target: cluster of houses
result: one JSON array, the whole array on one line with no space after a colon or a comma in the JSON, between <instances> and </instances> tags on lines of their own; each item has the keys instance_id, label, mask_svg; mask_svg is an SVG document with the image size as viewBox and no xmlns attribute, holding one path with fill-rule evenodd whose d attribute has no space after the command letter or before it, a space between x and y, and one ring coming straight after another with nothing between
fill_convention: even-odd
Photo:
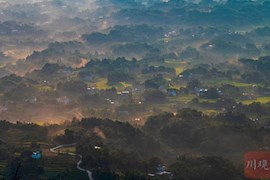
<instances>
[{"instance_id":1,"label":"cluster of houses","mask_svg":"<svg viewBox=\"0 0 270 180\"><path fill-rule=\"evenodd\" d=\"M108 98L105 100L111 105L115 105L115 102Z\"/></svg>"},{"instance_id":2,"label":"cluster of houses","mask_svg":"<svg viewBox=\"0 0 270 180\"><path fill-rule=\"evenodd\" d=\"M130 91L120 91L122 92L117 92L117 95L129 95L130 93Z\"/></svg>"},{"instance_id":3,"label":"cluster of houses","mask_svg":"<svg viewBox=\"0 0 270 180\"><path fill-rule=\"evenodd\" d=\"M204 97L209 91L209 89L205 88L200 88L196 87L195 86L194 91L198 97ZM222 91L218 88L215 88L216 92L220 95L222 95Z\"/></svg>"},{"instance_id":4,"label":"cluster of houses","mask_svg":"<svg viewBox=\"0 0 270 180\"><path fill-rule=\"evenodd\" d=\"M204 96L208 91L209 90L205 88L201 88L195 87L194 90L197 96Z\"/></svg>"},{"instance_id":5,"label":"cluster of houses","mask_svg":"<svg viewBox=\"0 0 270 180\"><path fill-rule=\"evenodd\" d=\"M34 96L31 97L26 99L25 102L30 102L28 103L35 104L38 100L38 98Z\"/></svg>"},{"instance_id":6,"label":"cluster of houses","mask_svg":"<svg viewBox=\"0 0 270 180\"><path fill-rule=\"evenodd\" d=\"M68 105L71 103L70 97L69 99L67 96L62 96L64 97L60 97L56 99L59 104Z\"/></svg>"},{"instance_id":7,"label":"cluster of houses","mask_svg":"<svg viewBox=\"0 0 270 180\"><path fill-rule=\"evenodd\" d=\"M169 31L169 32L164 34L164 37L167 38L174 36L178 35L177 34L175 30L171 31Z\"/></svg>"},{"instance_id":8,"label":"cluster of houses","mask_svg":"<svg viewBox=\"0 0 270 180\"><path fill-rule=\"evenodd\" d=\"M173 179L173 177L174 177L172 173L168 171L166 171L166 167L160 164L156 167L155 166L156 172L154 173L148 173L148 176L152 178L154 178L158 176L167 177L169 179Z\"/></svg>"}]
</instances>

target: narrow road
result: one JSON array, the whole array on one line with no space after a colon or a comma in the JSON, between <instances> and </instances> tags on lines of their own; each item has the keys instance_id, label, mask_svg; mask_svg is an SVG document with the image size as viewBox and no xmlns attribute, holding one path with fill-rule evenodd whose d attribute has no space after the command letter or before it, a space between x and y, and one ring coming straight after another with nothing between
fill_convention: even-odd
<instances>
[{"instance_id":1,"label":"narrow road","mask_svg":"<svg viewBox=\"0 0 270 180\"><path fill-rule=\"evenodd\" d=\"M88 175L89 180L93 180L92 173L90 170L87 170L80 167L80 166L82 162L82 157L83 159L82 155L78 155L80 159L79 160L77 163L77 164L76 168L81 171L86 172ZM67 147L75 146L77 144L75 143L71 144L65 144L57 146L53 148L50 148L50 151L53 153L58 153L58 151L57 150L62 148ZM67 154L72 156L76 156L76 154L74 153L67 153Z\"/></svg>"},{"instance_id":2,"label":"narrow road","mask_svg":"<svg viewBox=\"0 0 270 180\"><path fill-rule=\"evenodd\" d=\"M77 144L75 143L71 144L66 144L60 145L56 147L52 148L50 148L50 151L54 153L58 153L58 151L57 150L61 148L74 146Z\"/></svg>"},{"instance_id":3,"label":"narrow road","mask_svg":"<svg viewBox=\"0 0 270 180\"><path fill-rule=\"evenodd\" d=\"M77 155L81 158L80 159L77 164L77 168L78 170L87 172L89 179L89 180L93 180L92 176L92 172L88 170L81 168L80 165L82 162L82 155Z\"/></svg>"}]
</instances>

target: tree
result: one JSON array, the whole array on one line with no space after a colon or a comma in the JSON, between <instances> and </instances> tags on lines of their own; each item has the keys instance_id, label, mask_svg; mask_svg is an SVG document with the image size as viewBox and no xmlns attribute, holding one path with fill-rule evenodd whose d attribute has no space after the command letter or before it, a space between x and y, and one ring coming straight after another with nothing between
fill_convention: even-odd
<instances>
[{"instance_id":1,"label":"tree","mask_svg":"<svg viewBox=\"0 0 270 180\"><path fill-rule=\"evenodd\" d=\"M187 89L191 90L195 90L193 89L197 87L198 89L201 85L200 81L196 79L195 80L189 81L187 85Z\"/></svg>"},{"instance_id":2,"label":"tree","mask_svg":"<svg viewBox=\"0 0 270 180\"><path fill-rule=\"evenodd\" d=\"M66 129L65 132L66 139L71 142L73 139L74 141L74 131L70 130L71 129Z\"/></svg>"},{"instance_id":3,"label":"tree","mask_svg":"<svg viewBox=\"0 0 270 180\"><path fill-rule=\"evenodd\" d=\"M208 99L217 99L221 96L220 95L216 88L211 88L209 89L208 89L206 93L205 93L203 97L207 98Z\"/></svg>"},{"instance_id":4,"label":"tree","mask_svg":"<svg viewBox=\"0 0 270 180\"><path fill-rule=\"evenodd\" d=\"M182 53L181 51L180 58L185 59L197 59L199 56L199 52L197 51L198 50L192 47L187 47Z\"/></svg>"},{"instance_id":5,"label":"tree","mask_svg":"<svg viewBox=\"0 0 270 180\"><path fill-rule=\"evenodd\" d=\"M166 95L162 92L158 90L146 90L144 93L143 98L144 96L144 101L147 103L151 104L156 103L163 103L165 101L166 97Z\"/></svg>"},{"instance_id":6,"label":"tree","mask_svg":"<svg viewBox=\"0 0 270 180\"><path fill-rule=\"evenodd\" d=\"M183 108L185 109L178 110L177 116L183 118L185 120L201 120L203 119L203 115L202 112L196 111L198 110L187 108Z\"/></svg>"},{"instance_id":7,"label":"tree","mask_svg":"<svg viewBox=\"0 0 270 180\"><path fill-rule=\"evenodd\" d=\"M79 95L83 94L87 92L87 84L82 81L76 80L70 80L72 81L68 81L63 84L61 83L58 84L58 89L61 91L66 93L70 95Z\"/></svg>"},{"instance_id":8,"label":"tree","mask_svg":"<svg viewBox=\"0 0 270 180\"><path fill-rule=\"evenodd\" d=\"M120 82L129 82L133 80L133 78L130 74L122 72L112 72L114 73L109 73L108 76L108 84L111 85L116 84Z\"/></svg>"},{"instance_id":9,"label":"tree","mask_svg":"<svg viewBox=\"0 0 270 180\"><path fill-rule=\"evenodd\" d=\"M224 97L239 98L241 95L242 94L240 89L238 87L228 84L223 85L221 88L220 88L222 92Z\"/></svg>"},{"instance_id":10,"label":"tree","mask_svg":"<svg viewBox=\"0 0 270 180\"><path fill-rule=\"evenodd\" d=\"M146 80L144 84L146 88L154 89L158 89L160 86L164 86L164 87L168 86L168 82L167 81L163 76L162 74L159 74L155 76L152 79Z\"/></svg>"},{"instance_id":11,"label":"tree","mask_svg":"<svg viewBox=\"0 0 270 180\"><path fill-rule=\"evenodd\" d=\"M175 163L170 166L170 169L174 175L175 180L176 179L187 180L199 180L203 179L214 180L218 179L221 180L236 179L240 179L242 175L238 170L233 164L233 163L221 157L214 156L198 157L184 156L180 156Z\"/></svg>"}]
</instances>

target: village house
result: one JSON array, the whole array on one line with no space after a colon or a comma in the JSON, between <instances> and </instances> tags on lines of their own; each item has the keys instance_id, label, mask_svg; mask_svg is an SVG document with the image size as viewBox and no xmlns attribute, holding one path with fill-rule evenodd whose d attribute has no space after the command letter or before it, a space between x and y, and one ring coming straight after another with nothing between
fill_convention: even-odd
<instances>
[{"instance_id":1,"label":"village house","mask_svg":"<svg viewBox=\"0 0 270 180\"><path fill-rule=\"evenodd\" d=\"M178 90L176 89L168 89L167 91L167 95L170 96L174 96L174 97L178 95Z\"/></svg>"},{"instance_id":2,"label":"village house","mask_svg":"<svg viewBox=\"0 0 270 180\"><path fill-rule=\"evenodd\" d=\"M62 96L64 97L60 97L56 99L58 103L66 105L68 105L72 102L71 101L67 96Z\"/></svg>"},{"instance_id":3,"label":"village house","mask_svg":"<svg viewBox=\"0 0 270 180\"><path fill-rule=\"evenodd\" d=\"M35 96L31 97L25 100L25 102L28 102L32 104L36 103L38 99L36 98L38 97L33 97Z\"/></svg>"}]
</instances>

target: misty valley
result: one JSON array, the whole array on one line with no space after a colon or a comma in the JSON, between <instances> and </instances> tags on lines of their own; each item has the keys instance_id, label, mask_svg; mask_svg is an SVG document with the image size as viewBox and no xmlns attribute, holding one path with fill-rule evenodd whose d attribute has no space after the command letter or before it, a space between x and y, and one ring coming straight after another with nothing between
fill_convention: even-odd
<instances>
[{"instance_id":1,"label":"misty valley","mask_svg":"<svg viewBox=\"0 0 270 180\"><path fill-rule=\"evenodd\" d=\"M11 180L151 180L173 179L178 180L237 180L270 178L270 154L268 157L270 142L270 0L19 0L0 1L0 180Z\"/></svg>"}]
</instances>

